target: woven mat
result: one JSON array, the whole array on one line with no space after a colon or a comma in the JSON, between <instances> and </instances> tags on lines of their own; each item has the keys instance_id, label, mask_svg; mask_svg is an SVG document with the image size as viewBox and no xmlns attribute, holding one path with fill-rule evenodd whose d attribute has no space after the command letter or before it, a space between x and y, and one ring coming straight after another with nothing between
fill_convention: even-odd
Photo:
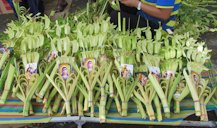
<instances>
[{"instance_id":1,"label":"woven mat","mask_svg":"<svg viewBox=\"0 0 217 128\"><path fill-rule=\"evenodd\" d=\"M106 122L108 123L112 123L133 124L142 124L169 125L178 125L188 116L194 114L194 105L191 97L186 97L181 103L181 111L179 114L175 114L171 113L171 117L169 119L165 119L165 118L160 122L156 121L158 120L151 121L147 119L142 119L140 114L137 111L136 105L131 101L129 103L128 116L126 117L121 117L118 113L116 107L114 103L112 104L108 114ZM11 98L8 98L6 104L2 105L0 105L0 124L5 124L11 123L9 124L16 123L45 123L50 121L52 117L47 116L47 113L43 113L42 111L43 105L39 103L37 103L33 101L33 105L34 111L35 112L34 116L24 117L22 116L23 106L23 102L18 99L9 97ZM203 78L211 80L210 81L210 86L214 86L217 85L216 79L217 75L216 71L212 67L212 66L209 62L206 66L210 68L210 71L204 72L202 74ZM207 105L207 111L213 110L217 110L217 105L211 102ZM59 110L57 115L54 115L55 117L60 115L61 110ZM97 117L98 112L98 108L95 108L96 115ZM85 115L88 116L88 114Z\"/></svg>"},{"instance_id":2,"label":"woven mat","mask_svg":"<svg viewBox=\"0 0 217 128\"><path fill-rule=\"evenodd\" d=\"M0 0L0 14L4 14L13 13L13 10L12 9L6 0Z\"/></svg>"}]
</instances>

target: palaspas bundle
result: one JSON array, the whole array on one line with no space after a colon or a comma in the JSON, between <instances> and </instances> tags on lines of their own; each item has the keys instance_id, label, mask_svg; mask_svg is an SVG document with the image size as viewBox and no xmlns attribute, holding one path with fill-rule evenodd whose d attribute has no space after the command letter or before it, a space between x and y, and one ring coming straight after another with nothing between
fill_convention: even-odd
<instances>
[{"instance_id":1,"label":"palaspas bundle","mask_svg":"<svg viewBox=\"0 0 217 128\"><path fill-rule=\"evenodd\" d=\"M20 15L20 20L9 23L5 35L3 42L6 52L1 53L0 64L1 73L0 80L0 91L2 92L0 98L0 103L5 104L11 93L13 97L19 98L23 103L23 115L28 116L34 114L33 100L43 104L43 112L51 116L57 114L70 116L74 115L95 117L93 116L98 116L101 122L106 122L106 118L114 104L120 116L127 117L129 114L129 103L133 102L137 107L142 119L156 120L161 121L165 118L169 118L174 113L180 114L182 101L190 95L193 100L196 115L204 121L208 120L206 108L210 101L217 103L216 88L211 82L206 80L201 77L201 73L208 70L205 66L205 62L210 59L210 51L206 46L204 42L198 42L187 33L182 35L174 34L173 36L164 34L161 28L157 29L155 37L152 35L150 27L142 28L136 28L134 31L126 30L126 19L121 19L119 14L118 25L116 30L114 25L110 23L110 19L103 14L106 4L101 0L94 4L88 4L88 8L70 16L65 20L62 19L51 21L48 16L39 16L32 17L29 15L24 16ZM119 1L109 1L115 9L119 10ZM99 109L99 114L96 113ZM10 48L14 50L7 50ZM104 5L99 7L98 5Z\"/></svg>"}]
</instances>

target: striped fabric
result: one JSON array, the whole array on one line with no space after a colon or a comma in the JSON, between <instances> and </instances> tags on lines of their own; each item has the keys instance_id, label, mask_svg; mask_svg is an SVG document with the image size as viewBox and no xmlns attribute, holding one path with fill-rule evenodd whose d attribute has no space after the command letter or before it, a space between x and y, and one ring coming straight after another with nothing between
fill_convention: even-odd
<instances>
[{"instance_id":1,"label":"striped fabric","mask_svg":"<svg viewBox=\"0 0 217 128\"><path fill-rule=\"evenodd\" d=\"M114 102L112 105L107 116L107 118L106 122L109 123L113 123L134 124L145 124L166 125L178 125L188 116L194 113L193 101L190 97L188 98L184 98L186 99L181 102L181 113L177 114L171 113L171 117L168 119L164 119L160 122L156 121L158 120L151 121L148 119L142 119L140 114L138 112L137 114L137 109L135 105L131 100L129 103L128 116L126 117L121 117L117 111ZM33 103L35 115L34 116L24 117L22 115L23 104L20 100L13 98L9 98L6 103L5 105L0 105L0 124L11 123L9 124L16 123L46 123L50 121L52 117L47 116L47 113L42 113L43 105L38 103ZM217 110L217 106L210 102L207 106L207 110ZM56 117L60 116L61 109L59 112L57 115L53 115ZM96 107L95 110L96 116L99 111ZM84 115L89 116L88 112Z\"/></svg>"},{"instance_id":2,"label":"striped fabric","mask_svg":"<svg viewBox=\"0 0 217 128\"><path fill-rule=\"evenodd\" d=\"M13 13L13 11L10 6L6 0L0 0L0 14L4 14Z\"/></svg>"},{"instance_id":3,"label":"striped fabric","mask_svg":"<svg viewBox=\"0 0 217 128\"><path fill-rule=\"evenodd\" d=\"M158 8L173 8L170 18L166 21L164 21L160 19L153 17L147 14L142 11L139 11L138 14L147 19L152 21L156 23L159 23L160 22L162 26L163 30L167 31L166 30L168 29L173 30L176 23L176 15L178 14L178 10L179 10L181 4L181 0L165 0L167 1L163 0L142 0L142 2L155 6Z\"/></svg>"},{"instance_id":4,"label":"striped fabric","mask_svg":"<svg viewBox=\"0 0 217 128\"><path fill-rule=\"evenodd\" d=\"M165 119L165 118L160 122L156 121L158 120L151 121L147 119L142 119L140 114L137 112L137 108L135 104L131 101L129 102L128 109L128 116L126 117L121 117L117 111L115 104L115 103L112 104L108 114L106 122L109 123L136 124L163 125L177 125L181 124L184 119L188 116L194 114L194 104L191 97L189 96L182 101L180 105L181 107L181 112L178 114L171 113L171 117L169 119ZM47 113L43 113L42 108L43 110L43 105L39 103L32 101L33 103L32 104L35 112L34 116L24 117L22 115L23 106L23 102L18 99L9 97L5 105L0 104L0 124L5 124L5 123L9 124L16 123L46 123L48 122L53 118L48 116L47 117ZM208 79L209 79L210 83L210 87L215 87L217 84L216 80L217 74L211 63L207 63L206 66L211 69L210 70L202 73L203 78ZM217 104L215 104L211 102L209 102L207 106L207 111L213 110L217 110ZM60 116L61 109L60 111L59 109L58 114L54 115L56 117ZM99 111L97 106L95 109L96 114L96 116ZM88 112L84 115L89 116Z\"/></svg>"}]
</instances>

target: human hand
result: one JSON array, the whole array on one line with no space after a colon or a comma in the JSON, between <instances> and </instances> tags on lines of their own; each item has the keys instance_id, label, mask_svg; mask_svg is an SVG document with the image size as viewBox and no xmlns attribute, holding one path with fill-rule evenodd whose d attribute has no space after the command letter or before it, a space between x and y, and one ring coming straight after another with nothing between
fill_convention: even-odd
<instances>
[{"instance_id":1,"label":"human hand","mask_svg":"<svg viewBox=\"0 0 217 128\"><path fill-rule=\"evenodd\" d=\"M121 3L125 5L130 7L134 7L137 8L139 1L140 0L120 0Z\"/></svg>"}]
</instances>

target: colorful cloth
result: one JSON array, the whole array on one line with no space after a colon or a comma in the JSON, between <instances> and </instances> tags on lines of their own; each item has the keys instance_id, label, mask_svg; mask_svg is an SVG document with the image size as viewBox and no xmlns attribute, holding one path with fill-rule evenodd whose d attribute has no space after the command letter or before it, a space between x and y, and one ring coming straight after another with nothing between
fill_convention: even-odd
<instances>
[{"instance_id":1,"label":"colorful cloth","mask_svg":"<svg viewBox=\"0 0 217 128\"><path fill-rule=\"evenodd\" d=\"M13 13L13 11L11 7L10 8L10 3L6 2L9 0L0 0L0 14L4 14Z\"/></svg>"},{"instance_id":2,"label":"colorful cloth","mask_svg":"<svg viewBox=\"0 0 217 128\"><path fill-rule=\"evenodd\" d=\"M174 30L174 28L176 21L176 15L178 14L178 10L179 10L181 4L181 0L142 0L142 2L143 2L150 5L156 6L158 8L171 8L173 9L170 17L168 20L164 21L158 18L151 16L146 13L142 11L139 11L138 14L146 19L150 20L156 23L160 23L162 26L163 30L165 30L166 32L167 29Z\"/></svg>"}]
</instances>

